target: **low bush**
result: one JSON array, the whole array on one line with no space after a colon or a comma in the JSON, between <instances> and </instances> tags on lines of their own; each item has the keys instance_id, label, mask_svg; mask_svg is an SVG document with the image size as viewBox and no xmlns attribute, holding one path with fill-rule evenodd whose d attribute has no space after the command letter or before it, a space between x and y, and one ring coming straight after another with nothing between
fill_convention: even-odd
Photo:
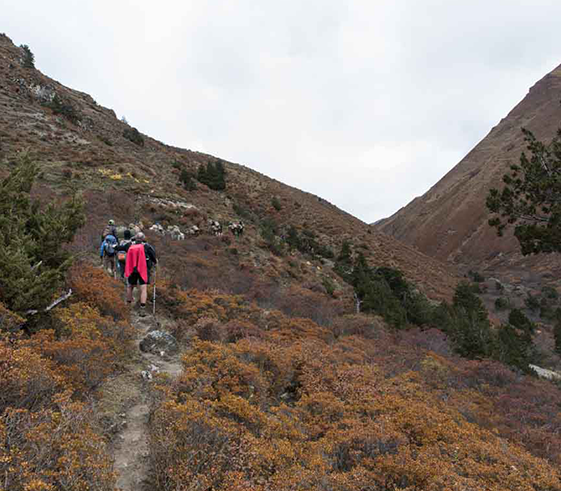
<instances>
[{"instance_id":1,"label":"low bush","mask_svg":"<svg viewBox=\"0 0 561 491\"><path fill-rule=\"evenodd\" d=\"M451 359L430 351L430 346L451 357L441 332L431 332L429 346L419 330L399 332L402 342L381 327L375 342L364 340L357 332L368 327L362 316L347 319L360 329L334 341L327 332L308 320L287 318L270 312L268 329L260 340L252 337L229 340L220 335L215 341L193 341L193 348L183 357L184 371L176 382L161 388L165 394L153 413L150 443L155 480L162 490L188 489L193 481L216 490L258 490L331 489L339 491L358 489L439 489L458 485L499 491L525 488L529 490L556 489L561 485L559 473L551 463L533 456L522 447L522 440L536 451L540 433L513 432L530 407L519 403L496 412L509 397L516 401L513 384L521 391L537 382L522 380L499 363ZM549 414L559 396L544 393L538 399ZM513 461L522 474L512 474ZM513 442L501 437L509 432Z\"/></svg>"},{"instance_id":2,"label":"low bush","mask_svg":"<svg viewBox=\"0 0 561 491\"><path fill-rule=\"evenodd\" d=\"M140 147L144 147L145 144L144 139L140 132L135 128L131 127L128 127L123 130L123 137Z\"/></svg>"},{"instance_id":3,"label":"low bush","mask_svg":"<svg viewBox=\"0 0 561 491\"><path fill-rule=\"evenodd\" d=\"M282 208L281 202L280 201L277 196L274 196L271 201L271 204L276 211L280 211Z\"/></svg>"},{"instance_id":4,"label":"low bush","mask_svg":"<svg viewBox=\"0 0 561 491\"><path fill-rule=\"evenodd\" d=\"M181 171L179 178L179 182L181 183L185 190L189 191L193 191L197 189L197 187L195 181L195 176L191 173L185 168L182 168Z\"/></svg>"},{"instance_id":5,"label":"low bush","mask_svg":"<svg viewBox=\"0 0 561 491\"><path fill-rule=\"evenodd\" d=\"M254 221L255 217L253 213L247 208L240 204L236 202L234 202L232 206L233 206L233 210L236 214L236 215L245 220L250 221Z\"/></svg>"},{"instance_id":6,"label":"low bush","mask_svg":"<svg viewBox=\"0 0 561 491\"><path fill-rule=\"evenodd\" d=\"M259 231L260 229L260 234L268 248L274 255L279 256L284 256L284 245L278 235L279 231L276 222L272 219L268 218L261 221Z\"/></svg>"},{"instance_id":7,"label":"low bush","mask_svg":"<svg viewBox=\"0 0 561 491\"><path fill-rule=\"evenodd\" d=\"M76 125L80 120L81 118L79 113L71 102L63 99L57 94L55 94L51 101L44 104L52 110L54 114L60 115L64 117Z\"/></svg>"},{"instance_id":8,"label":"low bush","mask_svg":"<svg viewBox=\"0 0 561 491\"><path fill-rule=\"evenodd\" d=\"M130 315L130 311L125 305L125 301L124 297L125 293L123 283L110 277L103 269L94 267L90 264L83 262L74 265L70 272L69 279L69 283L73 290L76 299L86 302L89 306L97 308L102 315L109 316L115 320L128 320Z\"/></svg>"},{"instance_id":9,"label":"low bush","mask_svg":"<svg viewBox=\"0 0 561 491\"><path fill-rule=\"evenodd\" d=\"M330 326L334 320L340 315L344 313L348 313L348 306L341 302L334 300L322 293L310 291L311 290L295 286L288 287L290 288L280 290L277 297L273 303L274 307L280 310L287 315L293 317L301 317L310 319L322 326Z\"/></svg>"},{"instance_id":10,"label":"low bush","mask_svg":"<svg viewBox=\"0 0 561 491\"><path fill-rule=\"evenodd\" d=\"M499 311L505 310L509 306L509 302L505 299L502 297L500 297L496 299L494 303L495 307L496 310Z\"/></svg>"},{"instance_id":11,"label":"low bush","mask_svg":"<svg viewBox=\"0 0 561 491\"><path fill-rule=\"evenodd\" d=\"M477 283L481 283L485 281L485 277L478 272L476 271L470 270L467 275L473 282Z\"/></svg>"},{"instance_id":12,"label":"low bush","mask_svg":"<svg viewBox=\"0 0 561 491\"><path fill-rule=\"evenodd\" d=\"M129 348L124 331L110 332L124 326L116 326L112 320L102 318L93 308L77 303L68 308L57 308L56 315L61 326L59 335L44 329L28 338L13 338L7 342L0 339L0 472L2 489L18 491L63 489L74 490L90 489L101 491L113 491L115 483L112 463L106 443L94 425L95 415L91 408L79 400L84 396L89 397L93 388L114 371L119 361Z\"/></svg>"},{"instance_id":13,"label":"low bush","mask_svg":"<svg viewBox=\"0 0 561 491\"><path fill-rule=\"evenodd\" d=\"M28 346L14 347L11 343L0 341L0 383L0 415L8 408L35 410L50 407L55 395L62 392L67 388L65 380L62 375L58 372L56 364Z\"/></svg>"},{"instance_id":14,"label":"low bush","mask_svg":"<svg viewBox=\"0 0 561 491\"><path fill-rule=\"evenodd\" d=\"M294 226L290 226L286 232L284 239L290 250L296 249L304 254L308 254L312 256L319 256L320 258L333 259L335 255L331 248L319 242L315 233L305 228L300 235L299 231Z\"/></svg>"},{"instance_id":15,"label":"low bush","mask_svg":"<svg viewBox=\"0 0 561 491\"><path fill-rule=\"evenodd\" d=\"M546 298L551 300L555 300L559 299L559 295L558 291L554 288L550 286L544 286L542 289L542 295Z\"/></svg>"},{"instance_id":16,"label":"low bush","mask_svg":"<svg viewBox=\"0 0 561 491\"><path fill-rule=\"evenodd\" d=\"M85 394L96 387L120 366L128 355L134 333L132 327L126 322L117 323L113 319L101 316L97 310L83 303L76 303L67 308L58 308L55 315L57 332L49 331L40 332L25 343L43 356L55 362L75 392Z\"/></svg>"},{"instance_id":17,"label":"low bush","mask_svg":"<svg viewBox=\"0 0 561 491\"><path fill-rule=\"evenodd\" d=\"M526 307L532 312L537 312L540 308L540 303L538 297L529 293L528 292L525 302Z\"/></svg>"},{"instance_id":18,"label":"low bush","mask_svg":"<svg viewBox=\"0 0 561 491\"><path fill-rule=\"evenodd\" d=\"M2 489L13 491L48 491L58 489L73 491L83 490L112 491L116 482L106 442L95 431L90 423L95 418L90 409L82 403L69 401L67 397L59 397L56 408L32 412L26 409L10 408L0 415L0 473L2 477Z\"/></svg>"}]
</instances>

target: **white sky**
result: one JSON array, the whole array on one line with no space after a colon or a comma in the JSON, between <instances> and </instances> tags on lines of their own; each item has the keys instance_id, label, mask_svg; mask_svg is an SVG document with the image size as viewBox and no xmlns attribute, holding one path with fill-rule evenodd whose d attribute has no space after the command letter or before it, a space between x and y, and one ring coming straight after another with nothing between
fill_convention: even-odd
<instances>
[{"instance_id":1,"label":"white sky","mask_svg":"<svg viewBox=\"0 0 561 491\"><path fill-rule=\"evenodd\" d=\"M90 94L99 104L113 109L141 131L168 144L205 152L248 166L285 183L314 193L369 223L390 215L436 183L524 97L530 86L561 63L561 0L194 0L74 0L5 0L0 9L0 32L5 32L17 44L29 44L36 57L36 66L47 75L68 86Z\"/></svg>"}]
</instances>

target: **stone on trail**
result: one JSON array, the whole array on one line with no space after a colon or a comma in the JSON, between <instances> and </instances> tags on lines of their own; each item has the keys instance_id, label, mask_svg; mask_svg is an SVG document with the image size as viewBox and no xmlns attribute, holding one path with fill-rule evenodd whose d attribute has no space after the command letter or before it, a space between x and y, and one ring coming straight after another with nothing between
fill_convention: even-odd
<instances>
[{"instance_id":1,"label":"stone on trail","mask_svg":"<svg viewBox=\"0 0 561 491\"><path fill-rule=\"evenodd\" d=\"M162 351L173 355L179 351L179 347L177 341L173 336L166 332L157 330L148 333L142 340L139 346L141 351L154 354L158 354Z\"/></svg>"}]
</instances>

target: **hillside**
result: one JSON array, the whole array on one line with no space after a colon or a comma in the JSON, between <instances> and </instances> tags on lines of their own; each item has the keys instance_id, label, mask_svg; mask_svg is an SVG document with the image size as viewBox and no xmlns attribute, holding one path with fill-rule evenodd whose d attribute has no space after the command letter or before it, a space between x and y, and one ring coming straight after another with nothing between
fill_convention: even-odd
<instances>
[{"instance_id":1,"label":"hillside","mask_svg":"<svg viewBox=\"0 0 561 491\"><path fill-rule=\"evenodd\" d=\"M530 361L554 368L560 361L531 324L493 325L470 284L458 282L454 269L370 227L317 196L294 189L247 168L207 154L167 146L138 131L87 95L64 86L25 64L25 51L0 35L0 429L0 491L377 491L416 490L561 491L561 390L555 381L538 379L529 368ZM149 289L148 312L124 301L123 283L99 265L100 233L110 217L119 225L143 227L160 260ZM243 235L229 233L228 222L245 223ZM224 227L224 234L213 234L208 220L218 220ZM180 229L165 235L151 228L156 224Z\"/></svg>"},{"instance_id":2,"label":"hillside","mask_svg":"<svg viewBox=\"0 0 561 491\"><path fill-rule=\"evenodd\" d=\"M244 166L222 161L228 174L227 192L215 192L200 184L195 192L185 190L178 179L181 166L196 175L199 165L218 160L212 156L168 146L143 134L142 147L123 137L123 132L132 128L118 119L113 111L100 106L88 95L65 87L34 69L24 69L19 61L23 53L4 35L0 43L0 160L11 159L18 150L31 148L43 167L42 181L49 193L60 191L61 183L70 181L73 186L85 191L89 206L87 230L101 230L106 219L112 215L120 223L141 220L150 225L155 221L187 228L195 223L207 231L206 220L211 218L225 223L247 217L247 236L257 241L259 223L266 219L273 219L280 230L291 224L301 230L308 230L316 234L319 243L337 252L345 239L361 245L372 264L396 266L429 295L436 298L449 298L456 280L446 267L385 235L371 230L366 224L335 207L321 198L284 185ZM55 95L71 110L72 118L53 111L51 100ZM251 248L240 247L240 257L250 261L258 268L267 268L251 252ZM275 196L281 206L278 212L271 204ZM172 202L180 202L184 207L175 207Z\"/></svg>"},{"instance_id":3,"label":"hillside","mask_svg":"<svg viewBox=\"0 0 561 491\"><path fill-rule=\"evenodd\" d=\"M495 231L487 225L488 215L485 208L485 199L490 188L501 187L503 174L509 170L509 166L518 162L525 145L521 128L527 128L543 141L549 141L561 124L561 65L534 85L526 96L472 151L425 194L415 199L392 216L377 223L375 229L387 233L422 252L432 257L443 259L467 269L483 269L515 279L527 281L532 274L538 277L558 277L559 263L550 257L523 258L518 252L519 246L511 231L505 238L498 238Z\"/></svg>"}]
</instances>

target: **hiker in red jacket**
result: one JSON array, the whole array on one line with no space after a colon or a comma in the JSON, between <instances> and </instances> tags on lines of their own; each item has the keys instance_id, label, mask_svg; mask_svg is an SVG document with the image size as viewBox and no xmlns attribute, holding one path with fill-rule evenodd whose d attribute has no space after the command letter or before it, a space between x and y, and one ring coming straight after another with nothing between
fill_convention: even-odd
<instances>
[{"instance_id":1,"label":"hiker in red jacket","mask_svg":"<svg viewBox=\"0 0 561 491\"><path fill-rule=\"evenodd\" d=\"M125 273L127 280L127 303L131 305L133 298L133 290L135 286L140 286L140 316L144 318L147 298L147 285L150 284L150 274L152 267L157 264L156 254L154 248L146 242L145 234L141 232L134 237L134 243L128 249L126 258Z\"/></svg>"}]
</instances>

